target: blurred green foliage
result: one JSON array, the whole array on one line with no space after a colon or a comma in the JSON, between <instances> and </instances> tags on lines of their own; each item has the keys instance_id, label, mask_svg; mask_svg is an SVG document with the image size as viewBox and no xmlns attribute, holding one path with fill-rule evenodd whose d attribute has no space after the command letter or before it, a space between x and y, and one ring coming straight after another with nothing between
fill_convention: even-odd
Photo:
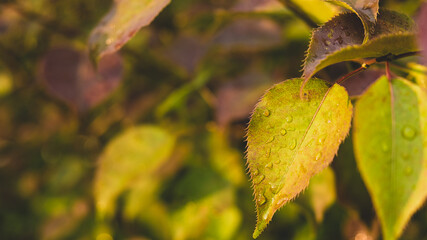
<instances>
[{"instance_id":1,"label":"blurred green foliage","mask_svg":"<svg viewBox=\"0 0 427 240\"><path fill-rule=\"evenodd\" d=\"M87 43L90 32L111 7L112 1L95 0L54 1L42 0L5 0L0 3L0 239L239 239L250 239L256 220L252 192L245 169L245 131L250 113L265 90L275 83L300 75L299 71L309 39L311 29L291 11L274 0L173 0L148 27L143 28L118 53L102 60L97 69L92 66L88 54ZM369 197L356 169L350 139L348 137L326 177L319 176L303 195L279 211L260 239L377 239L380 231ZM402 239L427 239L427 212L424 208L416 213L402 235ZM422 1L383 0L381 5L415 16ZM98 191L114 191L114 201L110 201L109 212L105 215L97 206ZM352 66L342 64L333 71L326 70L320 73L325 79L335 79ZM311 13L318 21L324 22L337 12L333 8L329 11ZM149 135L137 136L149 128L163 136ZM96 184L102 174L107 184L97 190ZM415 71L413 77L425 82Z\"/></svg>"}]
</instances>

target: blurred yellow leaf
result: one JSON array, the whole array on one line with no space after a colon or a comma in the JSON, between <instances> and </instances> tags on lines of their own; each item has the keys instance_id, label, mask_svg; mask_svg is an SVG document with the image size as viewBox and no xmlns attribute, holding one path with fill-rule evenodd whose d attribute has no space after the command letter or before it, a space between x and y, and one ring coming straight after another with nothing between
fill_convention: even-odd
<instances>
[{"instance_id":1,"label":"blurred yellow leaf","mask_svg":"<svg viewBox=\"0 0 427 240\"><path fill-rule=\"evenodd\" d=\"M307 195L308 193L310 203L313 209L315 216L317 222L322 222L324 213L327 209L330 206L334 203L336 199L335 182L335 177L334 173L330 167L328 167L318 174L311 179L310 184L307 190Z\"/></svg>"},{"instance_id":2,"label":"blurred yellow leaf","mask_svg":"<svg viewBox=\"0 0 427 240\"><path fill-rule=\"evenodd\" d=\"M144 126L135 127L127 130L111 141L106 147L100 158L99 164L96 175L94 190L97 209L100 215L110 215L114 212L116 199L122 192L130 187L133 182L141 176L152 177L156 172L169 158L172 152L176 138L163 129L155 126L143 125Z\"/></svg>"}]
</instances>

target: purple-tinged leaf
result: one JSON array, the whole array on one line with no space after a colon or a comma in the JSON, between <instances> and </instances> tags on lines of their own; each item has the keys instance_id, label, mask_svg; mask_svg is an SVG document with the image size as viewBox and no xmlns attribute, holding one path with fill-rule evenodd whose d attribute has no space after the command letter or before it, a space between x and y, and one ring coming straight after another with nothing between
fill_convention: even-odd
<instances>
[{"instance_id":1,"label":"purple-tinged leaf","mask_svg":"<svg viewBox=\"0 0 427 240\"><path fill-rule=\"evenodd\" d=\"M224 27L214 38L213 43L222 47L228 50L239 50L254 51L267 49L278 45L282 43L283 39L280 26L272 20L266 19L239 19Z\"/></svg>"},{"instance_id":2,"label":"purple-tinged leaf","mask_svg":"<svg viewBox=\"0 0 427 240\"><path fill-rule=\"evenodd\" d=\"M369 42L363 43L363 29L362 25L355 14L351 13L342 14L334 18L323 26L317 29L313 33L312 38L305 62L303 75L306 81L318 71L328 66L336 63L355 59L380 57L389 54L399 54L416 51L418 49L415 42L415 26L412 20L405 15L393 11L385 10L381 10L379 15L373 37Z\"/></svg>"},{"instance_id":3,"label":"purple-tinged leaf","mask_svg":"<svg viewBox=\"0 0 427 240\"><path fill-rule=\"evenodd\" d=\"M325 0L338 5L346 8L354 12L359 17L363 24L364 32L364 42L366 42L369 38L375 34L375 28L379 6L379 0Z\"/></svg>"},{"instance_id":4,"label":"purple-tinged leaf","mask_svg":"<svg viewBox=\"0 0 427 240\"><path fill-rule=\"evenodd\" d=\"M98 104L108 97L117 87L122 79L123 71L123 66L121 57L116 54L104 57L99 63L96 71L86 55L70 48L58 48L49 51L42 62L41 76L49 92L81 111L85 111Z\"/></svg>"},{"instance_id":5,"label":"purple-tinged leaf","mask_svg":"<svg viewBox=\"0 0 427 240\"><path fill-rule=\"evenodd\" d=\"M419 36L418 41L421 49L422 49L423 62L427 67L427 2L425 2L422 6L417 20Z\"/></svg>"}]
</instances>

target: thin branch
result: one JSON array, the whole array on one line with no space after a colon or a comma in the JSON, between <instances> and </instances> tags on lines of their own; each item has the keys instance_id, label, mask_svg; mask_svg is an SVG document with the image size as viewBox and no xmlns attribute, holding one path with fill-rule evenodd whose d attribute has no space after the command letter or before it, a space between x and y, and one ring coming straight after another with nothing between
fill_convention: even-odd
<instances>
[{"instance_id":1,"label":"thin branch","mask_svg":"<svg viewBox=\"0 0 427 240\"><path fill-rule=\"evenodd\" d=\"M388 80L391 81L391 75L389 63L387 60L385 64L386 66L386 75Z\"/></svg>"},{"instance_id":2,"label":"thin branch","mask_svg":"<svg viewBox=\"0 0 427 240\"><path fill-rule=\"evenodd\" d=\"M416 51L414 52L409 52L401 54L396 55L392 54L388 54L384 56L376 58L376 62L389 62L403 58L411 56L419 55L420 53L420 51Z\"/></svg>"},{"instance_id":3,"label":"thin branch","mask_svg":"<svg viewBox=\"0 0 427 240\"><path fill-rule=\"evenodd\" d=\"M281 0L279 1L283 4L291 11L302 20L310 27L313 28L317 28L318 26L318 25L315 20L312 19L307 13L291 0Z\"/></svg>"},{"instance_id":4,"label":"thin branch","mask_svg":"<svg viewBox=\"0 0 427 240\"><path fill-rule=\"evenodd\" d=\"M336 84L339 84L346 80L352 76L358 73L367 69L371 65L369 65L365 63L363 63L360 67L353 71L349 73L348 73L338 80L337 79Z\"/></svg>"}]
</instances>

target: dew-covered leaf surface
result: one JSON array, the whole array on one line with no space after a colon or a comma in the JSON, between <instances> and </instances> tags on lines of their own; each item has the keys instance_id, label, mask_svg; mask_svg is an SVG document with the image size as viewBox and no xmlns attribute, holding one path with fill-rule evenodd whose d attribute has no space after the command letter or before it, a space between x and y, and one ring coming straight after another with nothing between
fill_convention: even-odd
<instances>
[{"instance_id":1,"label":"dew-covered leaf surface","mask_svg":"<svg viewBox=\"0 0 427 240\"><path fill-rule=\"evenodd\" d=\"M405 15L393 11L385 10L381 10L378 19L372 39L363 44L363 30L362 25L355 14L351 13L344 13L334 18L323 26L317 29L313 33L312 38L305 62L303 75L305 79L309 79L313 75L320 70L328 66L336 63L355 59L381 57L390 54L398 55L404 53L416 51L418 47L415 40L415 27L413 21Z\"/></svg>"},{"instance_id":2,"label":"dew-covered leaf surface","mask_svg":"<svg viewBox=\"0 0 427 240\"><path fill-rule=\"evenodd\" d=\"M390 85L387 78L383 76L369 88L356 104L355 108L353 140L357 164L363 179L368 189L378 216L382 225L383 239L388 240L397 239L401 234L405 226L414 212L421 206L427 195L425 184L427 180L427 155L426 151L427 141L427 96L422 89L406 80L400 79L393 79Z\"/></svg>"},{"instance_id":3,"label":"dew-covered leaf surface","mask_svg":"<svg viewBox=\"0 0 427 240\"><path fill-rule=\"evenodd\" d=\"M364 43L368 40L370 36L374 34L376 21L379 8L379 0L326 0L326 1L334 3L338 5L346 8L354 12L359 17L363 24L364 32Z\"/></svg>"},{"instance_id":4,"label":"dew-covered leaf surface","mask_svg":"<svg viewBox=\"0 0 427 240\"><path fill-rule=\"evenodd\" d=\"M328 166L337 151L339 145L346 136L350 126L352 111L352 106L348 98L348 94L343 87L336 85L330 88L324 80L314 79L309 82L305 90L308 99L302 100L299 95L299 90L303 79L290 79L274 86L266 93L254 111L249 125L247 138L248 144L247 160L252 180L257 210L257 225L253 236L257 237L265 228L272 218L275 211L297 196L308 184L311 177Z\"/></svg>"}]
</instances>

